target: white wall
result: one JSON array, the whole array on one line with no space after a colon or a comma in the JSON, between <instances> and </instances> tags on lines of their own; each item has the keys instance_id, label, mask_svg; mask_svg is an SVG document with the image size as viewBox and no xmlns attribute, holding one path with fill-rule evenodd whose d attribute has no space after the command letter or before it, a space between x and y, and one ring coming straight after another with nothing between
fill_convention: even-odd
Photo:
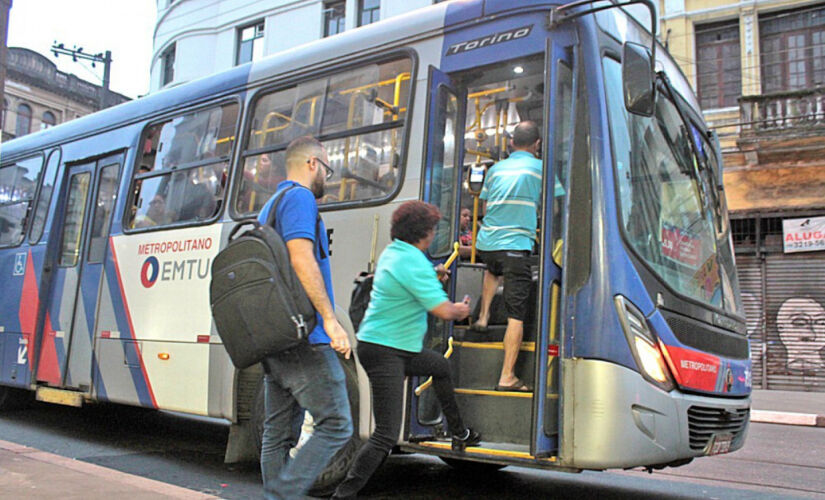
<instances>
[{"instance_id":1,"label":"white wall","mask_svg":"<svg viewBox=\"0 0 825 500\"><path fill-rule=\"evenodd\" d=\"M162 67L160 56L171 43L176 43L175 79L168 85L176 85L230 68L235 64L237 28L261 19L265 19L264 56L275 53L321 38L323 34L323 0L261 0L253 2L246 0L176 0L170 7L167 0L158 0L158 18L155 29L153 59L151 67L150 93L161 89ZM432 0L381 0L381 20L433 4ZM358 0L346 0L346 30L355 29Z\"/></svg>"}]
</instances>

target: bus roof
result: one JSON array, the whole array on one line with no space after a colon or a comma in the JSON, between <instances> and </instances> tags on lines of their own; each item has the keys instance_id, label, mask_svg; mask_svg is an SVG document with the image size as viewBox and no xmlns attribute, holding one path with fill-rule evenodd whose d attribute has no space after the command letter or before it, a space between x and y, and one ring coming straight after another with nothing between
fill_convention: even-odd
<instances>
[{"instance_id":1,"label":"bus roof","mask_svg":"<svg viewBox=\"0 0 825 500\"><path fill-rule=\"evenodd\" d=\"M233 94L244 87L272 77L290 78L298 68L303 72L321 68L326 64L345 62L349 58L359 57L371 52L379 52L387 45L434 36L451 27L457 27L482 17L499 15L505 12L522 12L551 7L565 2L541 0L525 1L514 7L512 0L465 0L435 4L330 37L319 39L265 58L169 88L138 99L79 118L2 144L2 160L49 147L125 125L147 119L201 102Z\"/></svg>"}]
</instances>

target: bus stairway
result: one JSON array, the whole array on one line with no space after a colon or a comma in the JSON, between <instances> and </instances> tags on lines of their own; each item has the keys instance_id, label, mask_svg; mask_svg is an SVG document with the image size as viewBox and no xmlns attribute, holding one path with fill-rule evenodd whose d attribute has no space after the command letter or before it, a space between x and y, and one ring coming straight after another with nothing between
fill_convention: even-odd
<instances>
[{"instance_id":1,"label":"bus stairway","mask_svg":"<svg viewBox=\"0 0 825 500\"><path fill-rule=\"evenodd\" d=\"M532 392L508 391L496 391L504 354L502 342L491 341L477 342L465 340L455 340L451 361L456 397L466 424L482 433L485 442L504 443L528 446L531 432ZM534 354L535 346L533 342L523 342L515 369L516 375L529 387L533 387L535 360Z\"/></svg>"}]
</instances>

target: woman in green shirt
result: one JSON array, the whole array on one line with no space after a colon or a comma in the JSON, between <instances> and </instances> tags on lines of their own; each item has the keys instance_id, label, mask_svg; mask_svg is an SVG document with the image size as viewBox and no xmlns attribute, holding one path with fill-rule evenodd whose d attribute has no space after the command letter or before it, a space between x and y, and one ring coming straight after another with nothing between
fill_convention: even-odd
<instances>
[{"instance_id":1,"label":"woman in green shirt","mask_svg":"<svg viewBox=\"0 0 825 500\"><path fill-rule=\"evenodd\" d=\"M452 448L457 451L480 444L481 435L464 425L455 399L449 363L441 354L423 347L423 340L427 331L427 312L447 321L465 319L471 311L467 303L449 301L434 267L425 254L434 237L436 225L441 218L441 212L433 205L419 201L409 201L401 205L393 214L391 224L392 241L380 256L374 278L370 302L357 335L359 341L357 349L359 360L369 376L376 425L374 433L361 449L343 482L337 489L333 498L354 498L396 444L400 431L405 376L432 376L434 389L452 434Z\"/></svg>"}]
</instances>

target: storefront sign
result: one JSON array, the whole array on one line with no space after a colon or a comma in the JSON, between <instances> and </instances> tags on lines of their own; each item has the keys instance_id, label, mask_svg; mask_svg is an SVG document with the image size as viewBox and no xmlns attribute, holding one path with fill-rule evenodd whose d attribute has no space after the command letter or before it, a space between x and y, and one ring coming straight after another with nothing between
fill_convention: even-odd
<instances>
[{"instance_id":1,"label":"storefront sign","mask_svg":"<svg viewBox=\"0 0 825 500\"><path fill-rule=\"evenodd\" d=\"M783 219L783 230L784 252L788 253L825 250L825 217L810 217L812 218L790 219Z\"/></svg>"}]
</instances>

